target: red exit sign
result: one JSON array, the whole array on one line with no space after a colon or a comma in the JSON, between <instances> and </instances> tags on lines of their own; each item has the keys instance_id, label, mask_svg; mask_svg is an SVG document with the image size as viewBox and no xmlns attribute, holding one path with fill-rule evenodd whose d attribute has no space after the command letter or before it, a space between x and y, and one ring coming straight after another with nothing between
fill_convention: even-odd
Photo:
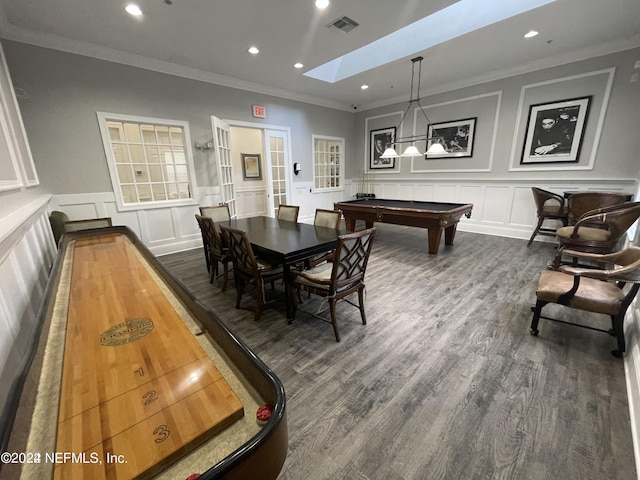
<instances>
[{"instance_id":1,"label":"red exit sign","mask_svg":"<svg viewBox=\"0 0 640 480\"><path fill-rule=\"evenodd\" d=\"M252 106L253 115L254 117L261 118L265 118L266 116L266 111L265 107L256 105Z\"/></svg>"}]
</instances>

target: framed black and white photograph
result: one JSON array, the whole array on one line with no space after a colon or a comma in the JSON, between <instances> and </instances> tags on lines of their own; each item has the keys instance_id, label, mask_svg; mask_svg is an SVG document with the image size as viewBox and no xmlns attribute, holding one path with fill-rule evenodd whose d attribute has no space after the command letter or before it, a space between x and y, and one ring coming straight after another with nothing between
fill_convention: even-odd
<instances>
[{"instance_id":1,"label":"framed black and white photograph","mask_svg":"<svg viewBox=\"0 0 640 480\"><path fill-rule=\"evenodd\" d=\"M572 162L578 161L592 95L573 99L531 105L529 111L521 161L521 164Z\"/></svg>"},{"instance_id":2,"label":"framed black and white photograph","mask_svg":"<svg viewBox=\"0 0 640 480\"><path fill-rule=\"evenodd\" d=\"M425 155L425 159L435 159L465 157L472 157L477 117L445 122L429 124L428 129L428 134L427 149L429 149L433 143L440 143L447 152L442 154L431 154Z\"/></svg>"},{"instance_id":3,"label":"framed black and white photograph","mask_svg":"<svg viewBox=\"0 0 640 480\"><path fill-rule=\"evenodd\" d=\"M241 154L242 160L243 174L243 178L247 180L259 180L262 178L261 171L260 158L260 154Z\"/></svg>"},{"instance_id":4,"label":"framed black and white photograph","mask_svg":"<svg viewBox=\"0 0 640 480\"><path fill-rule=\"evenodd\" d=\"M391 146L392 141L395 139L396 131L395 127L383 128L385 129L372 130L370 133L370 169L391 169L395 168L395 158L380 158L387 147Z\"/></svg>"}]
</instances>

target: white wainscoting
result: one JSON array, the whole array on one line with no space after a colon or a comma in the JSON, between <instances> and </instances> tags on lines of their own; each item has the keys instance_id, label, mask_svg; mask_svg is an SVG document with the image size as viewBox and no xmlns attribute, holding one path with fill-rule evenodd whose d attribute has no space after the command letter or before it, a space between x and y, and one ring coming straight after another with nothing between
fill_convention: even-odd
<instances>
[{"instance_id":1,"label":"white wainscoting","mask_svg":"<svg viewBox=\"0 0 640 480\"><path fill-rule=\"evenodd\" d=\"M52 201L52 210L60 210L66 213L71 220L90 218L111 217L114 225L127 225L155 255L167 254L199 247L202 245L201 235L194 215L198 212L198 205L217 205L220 201L220 196L214 188L198 191L199 204L194 201L193 205L159 208L122 212L117 210L114 194L110 192L79 194L56 195Z\"/></svg>"},{"instance_id":2,"label":"white wainscoting","mask_svg":"<svg viewBox=\"0 0 640 480\"><path fill-rule=\"evenodd\" d=\"M446 180L430 182L429 181L394 180L373 180L368 183L367 190L375 194L378 198L459 203L473 203L472 218L462 218L457 229L462 231L524 239L529 238L537 222L536 211L531 189L534 186L562 194L565 191L604 191L636 193L636 182L632 180L590 181L581 182L563 180L521 181L503 181L495 180L484 182ZM354 181L349 184L349 194L352 199L361 183ZM553 241L550 237L538 236L535 240L546 241Z\"/></svg>"},{"instance_id":3,"label":"white wainscoting","mask_svg":"<svg viewBox=\"0 0 640 480\"><path fill-rule=\"evenodd\" d=\"M240 188L236 189L236 209L238 218L244 218L254 216L267 216L267 200L268 200L266 188L265 186L258 188Z\"/></svg>"},{"instance_id":4,"label":"white wainscoting","mask_svg":"<svg viewBox=\"0 0 640 480\"><path fill-rule=\"evenodd\" d=\"M35 200L2 219L2 227L0 235L0 411L4 408L12 385L25 366L28 349L36 334L36 318L51 268L57 254L57 250L48 219L48 207L51 196L45 195Z\"/></svg>"}]
</instances>

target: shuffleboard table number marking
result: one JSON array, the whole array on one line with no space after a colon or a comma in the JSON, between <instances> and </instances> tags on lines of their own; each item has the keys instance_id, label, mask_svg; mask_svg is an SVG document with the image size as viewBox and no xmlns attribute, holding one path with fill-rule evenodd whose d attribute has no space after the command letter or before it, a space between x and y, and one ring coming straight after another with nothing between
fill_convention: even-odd
<instances>
[{"instance_id":1,"label":"shuffleboard table number marking","mask_svg":"<svg viewBox=\"0 0 640 480\"><path fill-rule=\"evenodd\" d=\"M143 401L145 406L148 405L154 401L158 399L156 390L150 390L143 395Z\"/></svg>"},{"instance_id":2,"label":"shuffleboard table number marking","mask_svg":"<svg viewBox=\"0 0 640 480\"><path fill-rule=\"evenodd\" d=\"M160 443L164 441L169 437L170 433L170 432L167 426L167 425L162 424L164 425L160 425L154 429L153 434L153 435L158 436L154 439L155 443Z\"/></svg>"},{"instance_id":3,"label":"shuffleboard table number marking","mask_svg":"<svg viewBox=\"0 0 640 480\"><path fill-rule=\"evenodd\" d=\"M101 334L100 339L102 345L107 346L117 346L136 341L145 336L153 330L154 326L153 321L148 318L140 318L127 320L111 327Z\"/></svg>"},{"instance_id":4,"label":"shuffleboard table number marking","mask_svg":"<svg viewBox=\"0 0 640 480\"><path fill-rule=\"evenodd\" d=\"M134 375L135 374L141 377L145 375L142 367L141 367L134 371Z\"/></svg>"}]
</instances>

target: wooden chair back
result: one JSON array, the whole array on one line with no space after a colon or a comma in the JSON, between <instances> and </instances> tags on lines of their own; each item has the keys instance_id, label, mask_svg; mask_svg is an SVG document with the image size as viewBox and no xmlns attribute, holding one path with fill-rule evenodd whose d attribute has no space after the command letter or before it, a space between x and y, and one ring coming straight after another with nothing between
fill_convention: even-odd
<instances>
[{"instance_id":1,"label":"wooden chair back","mask_svg":"<svg viewBox=\"0 0 640 480\"><path fill-rule=\"evenodd\" d=\"M299 210L300 206L295 206L280 204L278 209L277 216L278 219L281 220L293 222L297 222L298 218Z\"/></svg>"},{"instance_id":2,"label":"wooden chair back","mask_svg":"<svg viewBox=\"0 0 640 480\"><path fill-rule=\"evenodd\" d=\"M210 218L216 223L230 220L230 213L229 208L227 204L222 203L222 204L215 206L199 206L200 215L206 217Z\"/></svg>"},{"instance_id":3,"label":"wooden chair back","mask_svg":"<svg viewBox=\"0 0 640 480\"><path fill-rule=\"evenodd\" d=\"M571 224L577 223L578 219L588 212L606 207L620 205L626 202L626 196L622 194L603 192L579 192L571 195L568 200L569 222Z\"/></svg>"},{"instance_id":4,"label":"wooden chair back","mask_svg":"<svg viewBox=\"0 0 640 480\"><path fill-rule=\"evenodd\" d=\"M342 216L341 211L336 210L316 209L314 220L314 225L317 226L336 229L339 229Z\"/></svg>"},{"instance_id":5,"label":"wooden chair back","mask_svg":"<svg viewBox=\"0 0 640 480\"><path fill-rule=\"evenodd\" d=\"M339 237L333 260L333 270L331 276L331 282L329 288L329 295L341 293L350 290L356 284L363 282L376 230L376 227L359 231Z\"/></svg>"}]
</instances>

